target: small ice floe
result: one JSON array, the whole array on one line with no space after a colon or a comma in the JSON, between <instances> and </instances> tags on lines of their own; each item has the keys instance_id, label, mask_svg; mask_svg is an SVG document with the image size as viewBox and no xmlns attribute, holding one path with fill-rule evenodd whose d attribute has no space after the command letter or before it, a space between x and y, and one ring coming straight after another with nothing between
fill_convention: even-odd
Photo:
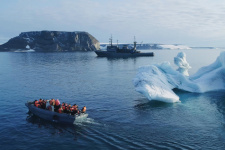
<instances>
[{"instance_id":1,"label":"small ice floe","mask_svg":"<svg viewBox=\"0 0 225 150\"><path fill-rule=\"evenodd\" d=\"M26 49L30 49L30 46L28 45L27 44Z\"/></svg>"}]
</instances>

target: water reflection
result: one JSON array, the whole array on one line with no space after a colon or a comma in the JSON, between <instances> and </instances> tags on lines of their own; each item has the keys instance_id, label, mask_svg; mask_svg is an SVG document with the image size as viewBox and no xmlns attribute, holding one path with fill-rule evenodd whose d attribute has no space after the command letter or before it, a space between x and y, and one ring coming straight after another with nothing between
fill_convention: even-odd
<instances>
[{"instance_id":1,"label":"water reflection","mask_svg":"<svg viewBox=\"0 0 225 150\"><path fill-rule=\"evenodd\" d=\"M216 104L218 112L220 112L223 116L225 120L225 92L223 91L218 91L216 92L209 92L204 94L209 97L210 97L211 104Z\"/></svg>"},{"instance_id":2,"label":"water reflection","mask_svg":"<svg viewBox=\"0 0 225 150\"><path fill-rule=\"evenodd\" d=\"M73 62L71 63L77 62L81 62L79 61L86 62L91 60L95 58L90 54L92 52L68 52L50 53L38 53L34 52L36 53L12 53L9 55L10 59L9 60L13 63L18 62L16 63L21 63L25 65L27 64L30 65L40 64L45 65L50 63L51 64L67 64Z\"/></svg>"},{"instance_id":3,"label":"water reflection","mask_svg":"<svg viewBox=\"0 0 225 150\"><path fill-rule=\"evenodd\" d=\"M225 119L225 92L223 90L219 91L214 91L203 93L192 93L179 90L176 90L176 93L180 98L183 104L184 103L191 101L193 101L194 102L199 100L207 102L209 102L210 106L213 107L215 103L215 105L219 113L223 115Z\"/></svg>"},{"instance_id":4,"label":"water reflection","mask_svg":"<svg viewBox=\"0 0 225 150\"><path fill-rule=\"evenodd\" d=\"M134 108L142 110L146 110L154 108L162 108L169 107L174 105L176 104L171 103L167 103L154 100L149 101L148 99L144 98L143 99L139 99L135 101L142 102L137 104L134 106Z\"/></svg>"},{"instance_id":5,"label":"water reflection","mask_svg":"<svg viewBox=\"0 0 225 150\"><path fill-rule=\"evenodd\" d=\"M112 63L119 62L133 62L133 64L136 64L138 58L134 57L123 57L119 58L109 57L100 57L96 56L96 59L101 60L106 60L112 64Z\"/></svg>"},{"instance_id":6,"label":"water reflection","mask_svg":"<svg viewBox=\"0 0 225 150\"><path fill-rule=\"evenodd\" d=\"M156 108L156 109L160 108L165 109L169 107L173 107L181 105L185 107L190 107L188 108L194 109L198 107L200 110L204 108L204 107L208 107L208 109L212 109L215 107L219 113L223 116L225 122L225 92L223 91L216 91L204 93L193 93L184 91L177 89L174 90L174 92L180 97L180 101L182 102L176 103L166 103L158 101L152 100L150 101L146 98L138 99L136 100L137 104L133 107L140 110L146 110Z\"/></svg>"},{"instance_id":7,"label":"water reflection","mask_svg":"<svg viewBox=\"0 0 225 150\"><path fill-rule=\"evenodd\" d=\"M54 123L53 122L42 119L34 115L30 112L27 112L28 115L26 119L27 122L32 124L38 126L39 130L40 129L48 130L45 132L48 133L50 132L51 135L60 135L60 136L64 135L69 136L66 134L72 135L75 141L80 137L78 136L82 136L82 130L83 132L82 126L76 125Z\"/></svg>"}]
</instances>

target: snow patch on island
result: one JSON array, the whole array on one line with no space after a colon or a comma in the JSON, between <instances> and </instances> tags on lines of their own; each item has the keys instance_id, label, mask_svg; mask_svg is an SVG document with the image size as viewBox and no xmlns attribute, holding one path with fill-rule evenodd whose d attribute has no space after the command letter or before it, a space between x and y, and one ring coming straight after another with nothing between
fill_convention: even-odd
<instances>
[{"instance_id":1,"label":"snow patch on island","mask_svg":"<svg viewBox=\"0 0 225 150\"><path fill-rule=\"evenodd\" d=\"M175 88L190 92L202 93L205 92L221 90L225 90L225 52L221 52L220 56L217 58L215 62L208 66L200 68L195 74L189 77L187 72L190 67L186 60L186 55L183 53L179 53L174 59L175 64L179 67L177 71L173 69L169 62L164 62L161 64L155 64L153 65L140 67L137 72L136 77L132 80L135 87L136 91L144 95L150 100L156 100L169 103L180 102L179 98L173 91Z\"/></svg>"},{"instance_id":2,"label":"snow patch on island","mask_svg":"<svg viewBox=\"0 0 225 150\"><path fill-rule=\"evenodd\" d=\"M176 45L178 44L172 45L167 45L161 44L163 45L158 45L159 48L165 49L169 49L173 50L178 49L191 49L191 48L185 45Z\"/></svg>"}]
</instances>

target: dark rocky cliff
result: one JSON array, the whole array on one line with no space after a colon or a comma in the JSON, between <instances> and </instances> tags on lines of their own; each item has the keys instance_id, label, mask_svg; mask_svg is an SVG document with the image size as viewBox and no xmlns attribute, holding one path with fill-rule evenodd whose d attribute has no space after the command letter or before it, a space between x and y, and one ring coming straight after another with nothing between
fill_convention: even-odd
<instances>
[{"instance_id":1,"label":"dark rocky cliff","mask_svg":"<svg viewBox=\"0 0 225 150\"><path fill-rule=\"evenodd\" d=\"M70 51L91 51L98 50L100 47L99 41L87 32L71 32L51 31L34 31L32 32L23 32L18 36L11 39L7 42L4 44L0 45L0 51L11 51L20 49L24 50L28 48L33 49L37 52L40 51L45 52L49 52Z\"/></svg>"}]
</instances>

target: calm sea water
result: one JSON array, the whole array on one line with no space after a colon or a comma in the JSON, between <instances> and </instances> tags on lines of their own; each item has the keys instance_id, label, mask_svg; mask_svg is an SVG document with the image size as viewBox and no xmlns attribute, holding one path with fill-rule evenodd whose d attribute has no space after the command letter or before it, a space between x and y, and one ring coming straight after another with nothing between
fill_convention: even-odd
<instances>
[{"instance_id":1,"label":"calm sea water","mask_svg":"<svg viewBox=\"0 0 225 150\"><path fill-rule=\"evenodd\" d=\"M155 57L146 57L119 59L97 58L94 52L54 53L22 53L4 52L0 53L0 100L1 104L0 115L0 149L4 150L25 149L100 149L142 149L225 149L225 95L224 91L212 92L200 94L176 91L180 98L181 103L168 104L154 101L150 101L140 94L135 91L132 81L136 74L138 67L166 61L170 61L173 65L173 59L180 50L155 50ZM72 104L76 103L81 107L86 105L89 116L87 120L71 126L56 124L43 120L29 114L27 109L24 105L26 101L34 100L40 98L46 98L44 99L56 98ZM200 67L208 65L215 61L221 50L183 50L187 55L187 60L192 67L189 73L193 75Z\"/></svg>"}]
</instances>

